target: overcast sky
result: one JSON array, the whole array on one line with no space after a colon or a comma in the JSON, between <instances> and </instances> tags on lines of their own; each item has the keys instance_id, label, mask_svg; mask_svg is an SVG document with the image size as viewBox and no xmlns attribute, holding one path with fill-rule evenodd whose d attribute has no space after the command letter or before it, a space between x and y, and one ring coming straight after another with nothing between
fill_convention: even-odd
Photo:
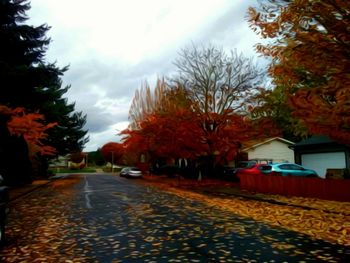
<instances>
[{"instance_id":1,"label":"overcast sky","mask_svg":"<svg viewBox=\"0 0 350 263\"><path fill-rule=\"evenodd\" d=\"M87 116L87 123L86 127L89 131L90 141L86 146L85 151L93 151L110 141L119 142L118 132L128 126L128 112L135 90L140 88L142 83L146 80L152 85L157 77L166 76L175 70L173 63L181 49L193 45L215 45L226 50L236 49L248 56L256 56L253 46L261 40L249 28L245 18L248 7L256 4L256 0L98 0L31 0L31 10L27 13L30 19L28 23L34 25L47 24L52 27L48 34L52 41L47 52L47 61L52 62L56 61L59 66L71 65L63 78L64 85L71 85L70 91L66 94L70 102L76 102L76 110L84 112Z\"/></svg>"}]
</instances>

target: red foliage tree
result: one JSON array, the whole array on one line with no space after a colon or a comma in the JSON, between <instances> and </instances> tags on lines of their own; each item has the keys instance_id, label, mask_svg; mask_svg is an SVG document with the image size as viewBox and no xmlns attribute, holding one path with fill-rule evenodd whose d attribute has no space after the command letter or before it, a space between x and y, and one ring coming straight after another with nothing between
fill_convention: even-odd
<instances>
[{"instance_id":1,"label":"red foliage tree","mask_svg":"<svg viewBox=\"0 0 350 263\"><path fill-rule=\"evenodd\" d=\"M109 162L115 164L119 163L123 160L122 159L124 152L124 148L122 144L120 143L113 142L109 142L102 146L101 151L102 154L106 162Z\"/></svg>"},{"instance_id":2,"label":"red foliage tree","mask_svg":"<svg viewBox=\"0 0 350 263\"><path fill-rule=\"evenodd\" d=\"M86 156L87 155L81 152L77 152L70 154L69 159L69 160L75 163L81 163Z\"/></svg>"},{"instance_id":3,"label":"red foliage tree","mask_svg":"<svg viewBox=\"0 0 350 263\"><path fill-rule=\"evenodd\" d=\"M203 113L200 102L193 100L189 93L180 82L170 88L162 81L161 89L156 89L157 92L163 92L155 97L158 99L152 102L150 91L146 93L146 98L148 103L146 109L153 109L149 111L143 110L135 122L136 113L131 116L133 124L127 129L120 134L125 135L123 145L124 143L126 153L134 156L134 162L139 161L142 154L146 155L151 163L159 158L168 160L183 158L195 160L200 158L205 161L209 171L218 163L232 160L238 153L243 142L258 137L265 137L269 135L275 130L271 124L261 120L257 121L253 121L241 114L236 113L234 109L229 107L221 109L219 113L207 110ZM144 101L138 92L134 102L139 102ZM135 106L132 107L135 108L132 112L137 112Z\"/></svg>"},{"instance_id":4,"label":"red foliage tree","mask_svg":"<svg viewBox=\"0 0 350 263\"><path fill-rule=\"evenodd\" d=\"M215 157L214 163L224 162L233 159L238 153L242 143L253 138L270 136L276 130L271 123L263 120L253 121L243 116L227 111L227 114L218 114L212 113L203 120L201 115L196 114L190 107L180 109L175 107L167 112L149 114L139 125L140 128L135 130L131 129L124 130L122 134L126 135L124 143L127 152L132 152L139 155L143 153L147 153L156 160L159 157L171 159L183 158L194 159L205 156ZM205 120L207 125L212 127L207 130L202 127Z\"/></svg>"},{"instance_id":5,"label":"red foliage tree","mask_svg":"<svg viewBox=\"0 0 350 263\"><path fill-rule=\"evenodd\" d=\"M172 114L163 114L155 113L148 116L141 122L139 124L141 128L136 130L128 129L123 131L122 134L127 135L124 141L127 151L135 152L140 154L144 153L148 153L151 157L155 159L159 157L170 158L193 158L199 155L202 152L207 150L201 139L203 136L202 132L196 125L195 116L189 111L183 110L175 112Z\"/></svg>"},{"instance_id":6,"label":"red foliage tree","mask_svg":"<svg viewBox=\"0 0 350 263\"><path fill-rule=\"evenodd\" d=\"M44 118L43 114L33 113L27 113L23 108L19 108L11 109L5 106L0 105L0 114L9 116L9 119L7 123L7 127L12 135L23 136L26 141L28 145L30 155L34 155L38 153L44 155L51 155L55 154L55 150L53 147L45 145L43 142L47 137L46 131L56 125L56 123L51 123L47 125L43 124Z\"/></svg>"}]
</instances>

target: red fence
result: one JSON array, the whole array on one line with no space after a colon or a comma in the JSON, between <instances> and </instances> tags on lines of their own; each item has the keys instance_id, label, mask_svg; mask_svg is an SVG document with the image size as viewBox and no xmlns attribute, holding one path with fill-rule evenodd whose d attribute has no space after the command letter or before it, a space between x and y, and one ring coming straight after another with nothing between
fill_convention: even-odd
<instances>
[{"instance_id":1,"label":"red fence","mask_svg":"<svg viewBox=\"0 0 350 263\"><path fill-rule=\"evenodd\" d=\"M286 177L282 176L264 175L253 175L245 174L240 176L240 187L245 190L263 193L307 197L341 201L350 201L350 180L323 179L317 178L294 177L290 176Z\"/></svg>"}]
</instances>

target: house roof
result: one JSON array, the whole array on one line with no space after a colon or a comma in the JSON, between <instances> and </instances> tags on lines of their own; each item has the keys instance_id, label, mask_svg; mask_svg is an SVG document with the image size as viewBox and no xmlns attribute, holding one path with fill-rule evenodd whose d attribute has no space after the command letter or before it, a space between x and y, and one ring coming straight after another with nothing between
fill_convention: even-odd
<instances>
[{"instance_id":1,"label":"house roof","mask_svg":"<svg viewBox=\"0 0 350 263\"><path fill-rule=\"evenodd\" d=\"M303 146L312 145L321 144L336 143L328 137L326 136L320 135L316 135L318 136L313 136L307 139L301 141L295 144L295 146Z\"/></svg>"},{"instance_id":2,"label":"house roof","mask_svg":"<svg viewBox=\"0 0 350 263\"><path fill-rule=\"evenodd\" d=\"M284 143L288 145L289 146L294 145L295 143L286 139L279 137L272 137L274 138L270 138L265 140L261 142L256 143L250 146L243 149L243 151L245 151L256 148L260 146L271 142L276 140Z\"/></svg>"}]
</instances>

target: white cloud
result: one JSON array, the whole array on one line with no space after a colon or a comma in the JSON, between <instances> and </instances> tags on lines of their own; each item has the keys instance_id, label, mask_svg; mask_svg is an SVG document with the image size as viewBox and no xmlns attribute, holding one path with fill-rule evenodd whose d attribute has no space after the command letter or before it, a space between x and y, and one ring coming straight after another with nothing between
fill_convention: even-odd
<instances>
[{"instance_id":1,"label":"white cloud","mask_svg":"<svg viewBox=\"0 0 350 263\"><path fill-rule=\"evenodd\" d=\"M166 75L175 70L172 62L177 58L177 53L180 49L193 43L205 45L211 43L229 49L236 47L250 56L255 53L251 49L257 38L249 29L244 17L248 6L254 4L255 0L146 0L99 0L31 0L32 8L28 14L31 23L35 25L46 23L53 28L47 33L52 39L47 55L47 60L51 62L57 60L59 66L70 65L70 69L63 77L64 84L72 86L67 95L71 102L76 102L76 109L87 114L87 127L90 131L90 141L87 145L85 150L94 150L109 141L119 141L116 129L126 128L129 108L135 91L147 79L151 84L159 76Z\"/></svg>"}]
</instances>

